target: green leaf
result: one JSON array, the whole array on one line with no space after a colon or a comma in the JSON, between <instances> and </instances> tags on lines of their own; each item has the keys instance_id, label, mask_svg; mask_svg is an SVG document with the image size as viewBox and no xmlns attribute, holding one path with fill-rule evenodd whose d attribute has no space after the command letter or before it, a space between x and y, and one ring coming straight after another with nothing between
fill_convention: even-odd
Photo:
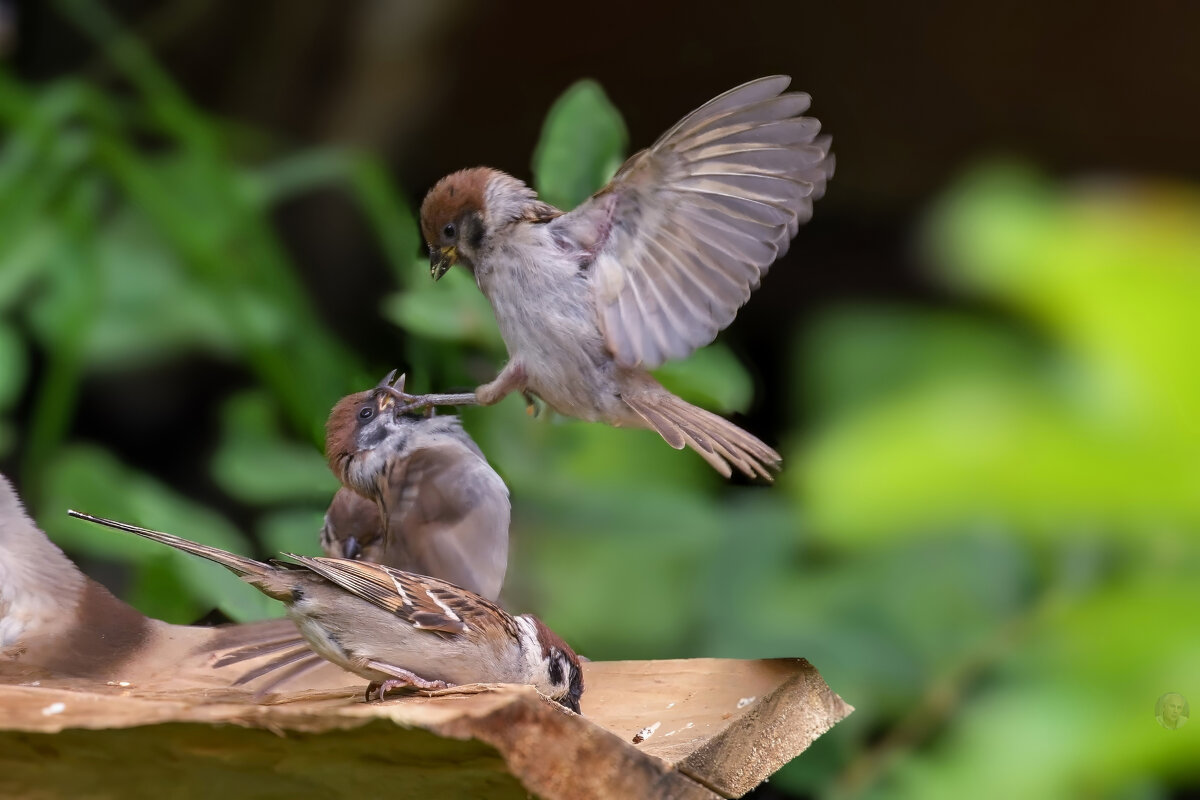
<instances>
[{"instance_id":1,"label":"green leaf","mask_svg":"<svg viewBox=\"0 0 1200 800\"><path fill-rule=\"evenodd\" d=\"M506 351L489 302L478 289L469 273L463 269L453 269L435 284L418 265L413 266L423 279L404 292L394 293L386 298L381 309L384 316L410 333L422 338L482 348L499 355Z\"/></svg>"},{"instance_id":2,"label":"green leaf","mask_svg":"<svg viewBox=\"0 0 1200 800\"><path fill-rule=\"evenodd\" d=\"M738 359L725 345L717 343L698 350L684 360L670 362L654 371L655 376L671 391L689 402L723 413L747 411L753 396L753 384L749 375Z\"/></svg>"},{"instance_id":3,"label":"green leaf","mask_svg":"<svg viewBox=\"0 0 1200 800\"><path fill-rule=\"evenodd\" d=\"M324 509L293 508L280 511L266 516L257 527L259 538L265 551L273 557L279 554L289 553L301 555L323 555L320 545L320 531L323 525Z\"/></svg>"},{"instance_id":4,"label":"green leaf","mask_svg":"<svg viewBox=\"0 0 1200 800\"><path fill-rule=\"evenodd\" d=\"M24 388L28 375L28 364L24 342L12 328L0 321L0 384L0 411L7 410L20 396Z\"/></svg>"},{"instance_id":5,"label":"green leaf","mask_svg":"<svg viewBox=\"0 0 1200 800\"><path fill-rule=\"evenodd\" d=\"M228 494L246 503L265 504L298 500L329 501L338 485L319 451L310 445L297 443L284 437L280 429L278 409L267 394L261 391L247 391L230 398L222 408L220 443L213 457L212 468L214 479Z\"/></svg>"},{"instance_id":6,"label":"green leaf","mask_svg":"<svg viewBox=\"0 0 1200 800\"><path fill-rule=\"evenodd\" d=\"M582 80L569 87L552 106L545 121L532 163L535 187L543 200L566 211L573 208L604 185L613 175L624 159L627 145L627 132L620 114L608 99L599 85L592 80Z\"/></svg>"},{"instance_id":7,"label":"green leaf","mask_svg":"<svg viewBox=\"0 0 1200 800\"><path fill-rule=\"evenodd\" d=\"M173 577L173 589L179 596L154 609L171 614L167 621L189 623L215 606L237 621L279 614L280 607L222 567L140 537L67 517L65 511L70 508L166 532L243 555L250 552L247 540L224 518L207 508L182 497L154 479L123 464L107 452L97 448L78 446L64 450L47 468L48 475L39 519L52 539L67 550L105 559L145 563L153 561Z\"/></svg>"},{"instance_id":8,"label":"green leaf","mask_svg":"<svg viewBox=\"0 0 1200 800\"><path fill-rule=\"evenodd\" d=\"M1192 368L1200 341L1194 310L1200 306L1200 195L1127 179L1126 183L1059 188L1032 171L998 163L969 173L931 215L926 235L930 253L948 280L1003 304L1044 332L1073 363L1080 410L1085 413L1133 412L1169 436L1187 435L1200 448L1200 427L1193 424L1200 405L1200 371Z\"/></svg>"},{"instance_id":9,"label":"green leaf","mask_svg":"<svg viewBox=\"0 0 1200 800\"><path fill-rule=\"evenodd\" d=\"M140 215L126 208L107 221L91 244L96 262L98 294L90 296L89 304L97 313L84 343L86 362L97 368L118 367L132 363L152 363L194 348L231 356L239 346L222 307L224 301L193 280L186 273L176 253L157 237ZM55 342L76 303L79 265L72 262L58 266L48 289L29 308L31 323L40 339L49 346Z\"/></svg>"},{"instance_id":10,"label":"green leaf","mask_svg":"<svg viewBox=\"0 0 1200 800\"><path fill-rule=\"evenodd\" d=\"M1131 574L1083 596L1052 595L994 674L948 723L936 748L923 750L902 761L886 783L894 797L958 797L976 795L981 785L997 797L1040 797L1121 796L1117 790L1150 780L1160 785L1191 786L1200 776L1193 738L1159 728L1154 716L1157 697L1170 690L1188 693L1200 662L1200 627L1190 610L1200 603L1200 586L1195 579L1194 561L1139 558L1136 551L1129 554L1136 565Z\"/></svg>"},{"instance_id":11,"label":"green leaf","mask_svg":"<svg viewBox=\"0 0 1200 800\"><path fill-rule=\"evenodd\" d=\"M651 484L665 489L695 490L716 483L720 478L695 452L672 450L657 434L647 430L624 429L560 417L544 408L535 419L530 416L521 395L514 395L490 408L464 408L461 414L470 433L509 484L515 497L577 497L586 493L579 487L589 487L602 491L622 491Z\"/></svg>"},{"instance_id":12,"label":"green leaf","mask_svg":"<svg viewBox=\"0 0 1200 800\"><path fill-rule=\"evenodd\" d=\"M806 395L818 415L827 418L853 414L880 397L899 396L911 388L946 379L956 380L967 375L1022 374L1038 367L1037 354L1031 343L1014 332L963 314L932 312L895 306L846 306L823 314L793 349L794 395Z\"/></svg>"}]
</instances>

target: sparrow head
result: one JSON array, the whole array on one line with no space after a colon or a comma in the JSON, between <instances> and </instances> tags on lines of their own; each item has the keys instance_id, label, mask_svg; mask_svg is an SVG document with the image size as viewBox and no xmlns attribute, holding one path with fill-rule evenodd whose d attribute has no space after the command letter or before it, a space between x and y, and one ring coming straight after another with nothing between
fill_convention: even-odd
<instances>
[{"instance_id":1,"label":"sparrow head","mask_svg":"<svg viewBox=\"0 0 1200 800\"><path fill-rule=\"evenodd\" d=\"M584 688L583 677L579 658L567 643L549 628L539 619L532 615L521 615L530 621L536 633L536 644L531 643L530 649L540 657L539 672L549 690L544 692L563 706L580 714L580 701Z\"/></svg>"},{"instance_id":2,"label":"sparrow head","mask_svg":"<svg viewBox=\"0 0 1200 800\"><path fill-rule=\"evenodd\" d=\"M439 280L450 267L460 262L474 271L473 255L477 252L485 234L484 208L489 182L498 171L486 168L472 168L453 173L443 178L429 191L421 206L421 229L429 250L432 278Z\"/></svg>"},{"instance_id":3,"label":"sparrow head","mask_svg":"<svg viewBox=\"0 0 1200 800\"><path fill-rule=\"evenodd\" d=\"M336 493L326 513L320 535L320 542L325 555L329 557L376 562L383 561L386 538L377 503L361 496L352 490L342 486Z\"/></svg>"},{"instance_id":4,"label":"sparrow head","mask_svg":"<svg viewBox=\"0 0 1200 800\"><path fill-rule=\"evenodd\" d=\"M326 425L326 457L331 469L343 484L364 496L371 497L375 480L384 470L388 461L401 455L408 445L411 431L419 423L420 418L395 413L396 402L395 391L386 380L374 389L349 395L338 401L332 410Z\"/></svg>"}]
</instances>

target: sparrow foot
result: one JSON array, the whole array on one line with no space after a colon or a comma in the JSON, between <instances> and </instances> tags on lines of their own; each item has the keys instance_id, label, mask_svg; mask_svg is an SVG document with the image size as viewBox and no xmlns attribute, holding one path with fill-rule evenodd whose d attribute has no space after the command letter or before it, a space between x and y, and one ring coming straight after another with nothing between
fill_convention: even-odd
<instances>
[{"instance_id":1,"label":"sparrow foot","mask_svg":"<svg viewBox=\"0 0 1200 800\"><path fill-rule=\"evenodd\" d=\"M400 374L397 378L397 370L392 370L376 387L376 391L385 393L395 399L394 412L397 416L440 406L477 405L478 401L474 393L413 395L404 391L406 379L406 374Z\"/></svg>"},{"instance_id":2,"label":"sparrow foot","mask_svg":"<svg viewBox=\"0 0 1200 800\"><path fill-rule=\"evenodd\" d=\"M539 408L536 403L534 396L528 392L522 392L522 395L526 403L526 414L531 417L537 417L539 414Z\"/></svg>"},{"instance_id":3,"label":"sparrow foot","mask_svg":"<svg viewBox=\"0 0 1200 800\"><path fill-rule=\"evenodd\" d=\"M449 688L449 684L441 680L431 680L425 679L407 670L388 665L387 669L391 677L383 681L371 681L366 690L365 701L369 702L373 699L382 701L386 693L394 689L409 688L432 690Z\"/></svg>"}]
</instances>

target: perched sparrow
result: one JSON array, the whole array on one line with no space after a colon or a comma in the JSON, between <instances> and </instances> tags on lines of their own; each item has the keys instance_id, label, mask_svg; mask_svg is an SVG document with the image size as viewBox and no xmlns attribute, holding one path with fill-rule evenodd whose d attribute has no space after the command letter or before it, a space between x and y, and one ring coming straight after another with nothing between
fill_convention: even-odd
<instances>
[{"instance_id":1,"label":"perched sparrow","mask_svg":"<svg viewBox=\"0 0 1200 800\"><path fill-rule=\"evenodd\" d=\"M404 385L393 386L394 371L372 390L345 397L334 406L327 427L326 452L332 469L345 485L334 496L321 531L321 544L328 557L367 561L448 581L492 600L498 597L507 567L510 506L507 488L455 417L396 416L394 399ZM267 656L272 658L243 673L234 684L246 684L270 675L256 686L260 695L324 663L293 627L273 637L248 639L245 645L224 651L215 666L224 667Z\"/></svg>"},{"instance_id":2,"label":"perched sparrow","mask_svg":"<svg viewBox=\"0 0 1200 800\"><path fill-rule=\"evenodd\" d=\"M326 555L375 562L409 572L437 577L493 600L499 595L507 567L510 508L508 489L455 416L397 415L395 399L403 391L392 386L390 375L373 390L343 397L333 408L327 426L326 453L332 470L344 484L327 512L320 539Z\"/></svg>"},{"instance_id":3,"label":"perched sparrow","mask_svg":"<svg viewBox=\"0 0 1200 800\"><path fill-rule=\"evenodd\" d=\"M577 711L584 684L578 658L567 644L533 615L512 616L485 598L443 581L365 562L337 558L290 556L296 563L264 563L167 534L69 510L72 516L133 533L219 563L270 597L281 601L313 651L331 662L371 681L366 694L381 698L390 689L400 687L435 689L459 684L488 682L529 684L567 708Z\"/></svg>"},{"instance_id":4,"label":"perched sparrow","mask_svg":"<svg viewBox=\"0 0 1200 800\"><path fill-rule=\"evenodd\" d=\"M475 168L453 173L436 184L422 204L421 221L435 281L457 262L469 268L492 306L511 359L496 379L471 393L410 398L406 410L430 405L493 404L515 389L535 394L560 413L586 420L656 430L674 449L690 446L727 477L733 465L746 474L768 478L781 459L773 449L735 425L668 392L646 371L707 344L729 323L810 214L834 168L829 141L814 118L798 116L810 105L807 94L783 93L791 79L777 75L753 81L720 95L684 118L648 149L630 158L607 186L569 214L542 202L526 184L496 169Z\"/></svg>"}]
</instances>

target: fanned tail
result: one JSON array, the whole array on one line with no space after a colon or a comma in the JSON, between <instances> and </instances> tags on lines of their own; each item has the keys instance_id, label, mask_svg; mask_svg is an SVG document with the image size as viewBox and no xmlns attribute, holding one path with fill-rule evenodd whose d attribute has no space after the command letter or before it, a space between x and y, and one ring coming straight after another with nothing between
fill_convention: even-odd
<instances>
[{"instance_id":1,"label":"fanned tail","mask_svg":"<svg viewBox=\"0 0 1200 800\"><path fill-rule=\"evenodd\" d=\"M274 658L240 675L232 685L241 686L269 675L270 679L258 687L254 696L260 699L278 686L327 662L311 650L290 620L273 620L268 623L253 623L230 626L220 634L231 633L235 636L222 636L208 648L215 653L226 650L213 664L216 669L270 656ZM240 629L248 629L244 634Z\"/></svg>"},{"instance_id":2,"label":"fanned tail","mask_svg":"<svg viewBox=\"0 0 1200 800\"><path fill-rule=\"evenodd\" d=\"M713 413L690 404L664 390L652 393L632 393L622 398L635 412L673 448L678 449L688 446L699 454L715 469L727 478L732 476L731 465L749 477L759 477L773 482L772 470L778 471L781 457L776 451L757 438L731 422Z\"/></svg>"}]
</instances>

